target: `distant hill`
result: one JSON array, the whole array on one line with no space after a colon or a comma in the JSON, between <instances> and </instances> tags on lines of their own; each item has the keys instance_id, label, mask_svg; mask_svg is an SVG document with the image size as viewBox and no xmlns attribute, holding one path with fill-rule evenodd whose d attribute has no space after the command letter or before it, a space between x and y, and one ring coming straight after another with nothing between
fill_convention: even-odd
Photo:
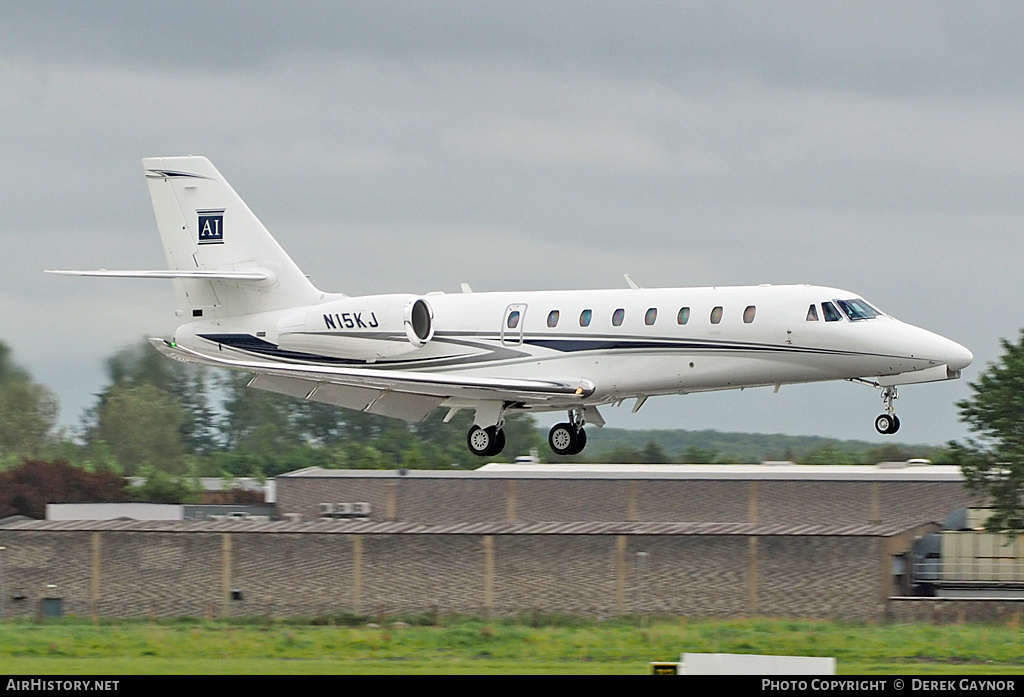
<instances>
[{"instance_id":1,"label":"distant hill","mask_svg":"<svg viewBox=\"0 0 1024 697\"><path fill-rule=\"evenodd\" d=\"M865 441L832 439L815 436L793 436L781 434L740 433L736 432L669 430L633 430L609 428L587 428L588 445L583 454L570 458L559 458L548 451L541 454L542 459L553 462L566 461L593 462L652 462L705 464L710 463L759 463L765 461L792 461L807 464L873 464L884 461L900 461L912 458L928 458L937 464L948 462L948 453L944 448L931 445L912 445L897 443L878 444Z\"/></svg>"}]
</instances>

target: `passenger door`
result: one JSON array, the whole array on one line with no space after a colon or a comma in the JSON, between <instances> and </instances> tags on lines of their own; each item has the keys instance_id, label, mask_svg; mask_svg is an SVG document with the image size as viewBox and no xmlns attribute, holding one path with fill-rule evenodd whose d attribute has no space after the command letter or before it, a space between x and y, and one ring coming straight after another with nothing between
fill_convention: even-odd
<instances>
[{"instance_id":1,"label":"passenger door","mask_svg":"<svg viewBox=\"0 0 1024 697\"><path fill-rule=\"evenodd\" d=\"M506 308L501 326L501 343L505 345L518 345L523 343L525 315L527 307L526 304L511 304Z\"/></svg>"}]
</instances>

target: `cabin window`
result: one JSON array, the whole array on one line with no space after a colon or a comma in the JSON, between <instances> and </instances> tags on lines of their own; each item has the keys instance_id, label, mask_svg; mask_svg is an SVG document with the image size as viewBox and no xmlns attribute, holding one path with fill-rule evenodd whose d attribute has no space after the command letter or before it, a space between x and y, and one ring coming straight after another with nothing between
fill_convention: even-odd
<instances>
[{"instance_id":1,"label":"cabin window","mask_svg":"<svg viewBox=\"0 0 1024 697\"><path fill-rule=\"evenodd\" d=\"M756 307L752 305L746 307L743 314L743 322L749 324L753 322L755 318L756 312Z\"/></svg>"},{"instance_id":2,"label":"cabin window","mask_svg":"<svg viewBox=\"0 0 1024 697\"><path fill-rule=\"evenodd\" d=\"M581 327L587 327L590 325L592 318L592 310L588 309L584 309L580 314L579 323Z\"/></svg>"},{"instance_id":3,"label":"cabin window","mask_svg":"<svg viewBox=\"0 0 1024 697\"><path fill-rule=\"evenodd\" d=\"M553 310L549 312L547 319L547 327L553 328L557 326L559 319L560 314L558 310Z\"/></svg>"},{"instance_id":4,"label":"cabin window","mask_svg":"<svg viewBox=\"0 0 1024 697\"><path fill-rule=\"evenodd\" d=\"M612 326L621 326L624 320L625 310L622 308L620 308L615 310L612 316Z\"/></svg>"},{"instance_id":5,"label":"cabin window","mask_svg":"<svg viewBox=\"0 0 1024 697\"><path fill-rule=\"evenodd\" d=\"M718 324L722 321L723 313L723 306L717 306L712 309L710 316L710 320L712 324Z\"/></svg>"},{"instance_id":6,"label":"cabin window","mask_svg":"<svg viewBox=\"0 0 1024 697\"><path fill-rule=\"evenodd\" d=\"M645 323L647 326L651 326L655 324L657 317L658 312L657 308L649 308L645 315Z\"/></svg>"},{"instance_id":7,"label":"cabin window","mask_svg":"<svg viewBox=\"0 0 1024 697\"><path fill-rule=\"evenodd\" d=\"M521 314L519 310L515 310L510 312L507 319L507 328L512 329L517 328L520 320Z\"/></svg>"},{"instance_id":8,"label":"cabin window","mask_svg":"<svg viewBox=\"0 0 1024 697\"><path fill-rule=\"evenodd\" d=\"M819 320L816 306L815 304L811 304L808 309L806 317L806 321L813 321L815 322Z\"/></svg>"},{"instance_id":9,"label":"cabin window","mask_svg":"<svg viewBox=\"0 0 1024 697\"><path fill-rule=\"evenodd\" d=\"M690 307L682 307L679 311L677 315L677 323L680 325L684 325L688 322L690 314Z\"/></svg>"},{"instance_id":10,"label":"cabin window","mask_svg":"<svg viewBox=\"0 0 1024 697\"><path fill-rule=\"evenodd\" d=\"M839 312L831 302L823 302L822 305L823 314L826 322L830 322L841 321L842 317Z\"/></svg>"}]
</instances>

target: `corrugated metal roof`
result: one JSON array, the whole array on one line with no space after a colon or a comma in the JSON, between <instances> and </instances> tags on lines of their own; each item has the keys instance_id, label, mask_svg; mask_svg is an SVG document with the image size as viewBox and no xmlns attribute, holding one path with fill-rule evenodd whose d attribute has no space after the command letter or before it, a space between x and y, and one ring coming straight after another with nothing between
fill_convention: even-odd
<instances>
[{"instance_id":1,"label":"corrugated metal roof","mask_svg":"<svg viewBox=\"0 0 1024 697\"><path fill-rule=\"evenodd\" d=\"M912 465L904 466L850 465L818 466L787 464L739 465L652 465L506 464L492 463L472 471L424 470L341 470L312 467L280 475L279 479L326 478L363 478L370 479L393 478L428 479L648 479L699 480L810 480L833 481L908 481L963 482L963 476L959 467L954 465Z\"/></svg>"},{"instance_id":2,"label":"corrugated metal roof","mask_svg":"<svg viewBox=\"0 0 1024 697\"><path fill-rule=\"evenodd\" d=\"M900 525L764 524L733 522L547 522L525 523L483 522L445 525L429 525L421 523L323 520L304 522L279 521L51 521L23 520L0 525L2 531L51 532L111 532L168 533L338 534L463 535L598 535L677 536L854 536L885 537L907 532L908 528Z\"/></svg>"}]
</instances>

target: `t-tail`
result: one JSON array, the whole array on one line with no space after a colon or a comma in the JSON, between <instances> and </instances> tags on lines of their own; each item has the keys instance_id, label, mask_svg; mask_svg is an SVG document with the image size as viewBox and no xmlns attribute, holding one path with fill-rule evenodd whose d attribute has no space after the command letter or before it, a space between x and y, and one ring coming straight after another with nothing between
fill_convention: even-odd
<instances>
[{"instance_id":1,"label":"t-tail","mask_svg":"<svg viewBox=\"0 0 1024 697\"><path fill-rule=\"evenodd\" d=\"M143 165L169 270L115 271L57 271L62 274L143 278L169 278L174 280L179 315L208 318L233 316L314 304L324 297L311 283L209 160L204 157L143 158Z\"/></svg>"}]
</instances>

